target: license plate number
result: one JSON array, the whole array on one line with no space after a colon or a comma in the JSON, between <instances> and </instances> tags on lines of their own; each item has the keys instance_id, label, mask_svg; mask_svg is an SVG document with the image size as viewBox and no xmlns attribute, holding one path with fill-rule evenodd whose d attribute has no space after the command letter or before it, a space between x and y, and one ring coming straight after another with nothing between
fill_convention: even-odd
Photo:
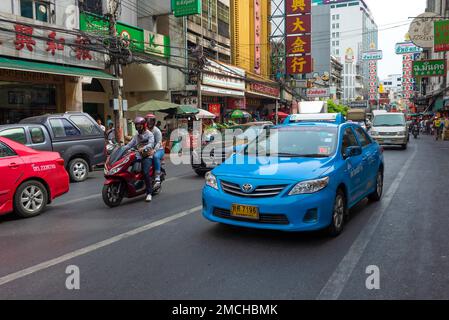
<instances>
[{"instance_id":1,"label":"license plate number","mask_svg":"<svg viewBox=\"0 0 449 320\"><path fill-rule=\"evenodd\" d=\"M231 211L231 215L237 217L247 218L257 220L259 219L259 214L258 207L252 206L242 205L236 204L232 204Z\"/></svg>"}]
</instances>

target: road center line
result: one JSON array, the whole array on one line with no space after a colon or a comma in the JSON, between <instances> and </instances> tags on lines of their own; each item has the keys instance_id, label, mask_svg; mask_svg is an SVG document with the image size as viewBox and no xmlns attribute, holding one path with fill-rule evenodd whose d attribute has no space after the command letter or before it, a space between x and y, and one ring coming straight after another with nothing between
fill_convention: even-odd
<instances>
[{"instance_id":1,"label":"road center line","mask_svg":"<svg viewBox=\"0 0 449 320\"><path fill-rule=\"evenodd\" d=\"M57 204L52 205L52 207L57 207L64 206L82 201L90 200L91 199L99 198L103 195L100 193L96 193L98 194L95 194L83 197L65 201L60 203L55 203ZM167 178L164 182L164 183L169 182L188 176L192 176L192 173L187 173L189 174L185 174L173 177Z\"/></svg>"},{"instance_id":2,"label":"road center line","mask_svg":"<svg viewBox=\"0 0 449 320\"><path fill-rule=\"evenodd\" d=\"M334 300L338 299L346 285L372 237L378 225L389 206L411 164L417 153L417 148L416 146L414 152L401 169L387 191L385 196L382 198L379 209L374 212L366 225L361 231L356 239L331 276L317 297L316 300Z\"/></svg>"},{"instance_id":3,"label":"road center line","mask_svg":"<svg viewBox=\"0 0 449 320\"><path fill-rule=\"evenodd\" d=\"M68 260L81 256L117 242L128 238L165 224L172 221L176 220L195 212L201 210L202 206L199 206L186 210L137 228L110 238L88 246L74 251L25 269L7 275L0 278L0 286L32 274L62 263Z\"/></svg>"}]
</instances>

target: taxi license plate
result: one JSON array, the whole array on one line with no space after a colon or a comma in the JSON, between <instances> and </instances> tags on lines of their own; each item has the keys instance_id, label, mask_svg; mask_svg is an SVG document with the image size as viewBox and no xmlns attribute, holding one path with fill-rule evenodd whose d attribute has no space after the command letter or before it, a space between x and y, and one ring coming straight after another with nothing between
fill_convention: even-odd
<instances>
[{"instance_id":1,"label":"taxi license plate","mask_svg":"<svg viewBox=\"0 0 449 320\"><path fill-rule=\"evenodd\" d=\"M252 206L242 205L236 204L232 204L231 211L231 215L235 217L239 217L252 219L257 220L259 219L259 212L258 207Z\"/></svg>"}]
</instances>

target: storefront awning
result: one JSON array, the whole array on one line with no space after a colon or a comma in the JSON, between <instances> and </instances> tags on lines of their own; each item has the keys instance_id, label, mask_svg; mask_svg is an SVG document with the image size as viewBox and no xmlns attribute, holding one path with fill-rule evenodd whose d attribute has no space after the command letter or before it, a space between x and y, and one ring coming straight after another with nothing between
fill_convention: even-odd
<instances>
[{"instance_id":1,"label":"storefront awning","mask_svg":"<svg viewBox=\"0 0 449 320\"><path fill-rule=\"evenodd\" d=\"M34 72L61 75L67 76L86 77L109 80L119 80L111 75L103 71L93 69L76 67L45 63L29 61L25 60L2 57L0 57L0 69L19 70L19 71Z\"/></svg>"}]
</instances>

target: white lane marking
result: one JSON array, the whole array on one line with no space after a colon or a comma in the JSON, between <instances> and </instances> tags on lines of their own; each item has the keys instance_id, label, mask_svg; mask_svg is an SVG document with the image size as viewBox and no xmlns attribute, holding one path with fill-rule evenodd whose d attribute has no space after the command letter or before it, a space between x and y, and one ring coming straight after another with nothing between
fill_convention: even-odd
<instances>
[{"instance_id":1,"label":"white lane marking","mask_svg":"<svg viewBox=\"0 0 449 320\"><path fill-rule=\"evenodd\" d=\"M63 255L61 256L30 267L7 275L0 278L0 286L32 274L62 263L68 260L81 256L117 242L128 238L178 219L200 210L201 210L202 206L198 206L193 208L186 210L137 228L110 238L88 246Z\"/></svg>"},{"instance_id":2,"label":"white lane marking","mask_svg":"<svg viewBox=\"0 0 449 320\"><path fill-rule=\"evenodd\" d=\"M52 205L52 207L58 207L67 205L75 203L92 199L99 198L102 196L101 193L97 193L99 194L95 194L83 197L65 201L60 203L55 203L57 204ZM164 183L176 180L180 178L193 175L190 173L188 174L186 174L169 178L167 178L164 182Z\"/></svg>"},{"instance_id":3,"label":"white lane marking","mask_svg":"<svg viewBox=\"0 0 449 320\"><path fill-rule=\"evenodd\" d=\"M408 170L417 153L417 149L416 146L413 153L399 172L387 191L385 196L382 198L379 209L374 212L370 219L339 264L317 297L316 300L337 300L345 287L351 275L373 235L380 221L391 203L394 196L398 189L400 184Z\"/></svg>"}]
</instances>

